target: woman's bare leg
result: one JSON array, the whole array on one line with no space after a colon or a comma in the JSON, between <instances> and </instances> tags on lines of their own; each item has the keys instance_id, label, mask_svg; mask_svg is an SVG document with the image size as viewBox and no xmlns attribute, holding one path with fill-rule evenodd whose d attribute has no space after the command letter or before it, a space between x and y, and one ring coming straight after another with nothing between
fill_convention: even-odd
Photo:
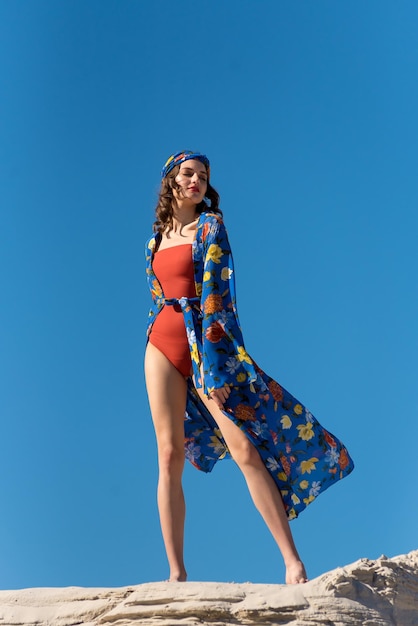
<instances>
[{"instance_id":1,"label":"woman's bare leg","mask_svg":"<svg viewBox=\"0 0 418 626\"><path fill-rule=\"evenodd\" d=\"M286 583L292 584L306 582L307 578L304 566L300 558L295 545L280 493L275 484L273 479L264 465L256 449L246 436L216 405L214 401L206 398L201 389L197 389L199 395L214 418L218 425L227 444L233 458L242 471L248 486L253 501L273 536L282 554L286 569Z\"/></svg>"},{"instance_id":2,"label":"woman's bare leg","mask_svg":"<svg viewBox=\"0 0 418 626\"><path fill-rule=\"evenodd\" d=\"M182 475L184 464L184 415L186 403L187 386L184 377L156 347L148 343L145 356L145 370L146 384L152 417L156 434L159 466L159 476L157 496L161 527L170 570L169 581L185 581L187 577L183 556L185 512L185 503L182 485Z\"/></svg>"}]
</instances>

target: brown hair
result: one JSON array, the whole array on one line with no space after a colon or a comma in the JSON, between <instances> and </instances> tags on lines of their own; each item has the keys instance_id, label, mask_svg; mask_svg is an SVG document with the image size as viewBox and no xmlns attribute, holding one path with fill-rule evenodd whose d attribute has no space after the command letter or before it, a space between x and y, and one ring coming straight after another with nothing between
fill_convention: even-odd
<instances>
[{"instance_id":1,"label":"brown hair","mask_svg":"<svg viewBox=\"0 0 418 626\"><path fill-rule=\"evenodd\" d=\"M159 193L157 205L155 210L156 220L153 226L154 232L158 232L161 234L167 230L171 231L173 227L173 204L175 201L173 190L180 188L175 179L180 169L180 164L172 169L162 181ZM196 207L197 214L200 215L205 209L222 216L222 212L219 207L220 197L217 191L212 187L208 180L205 197Z\"/></svg>"}]
</instances>

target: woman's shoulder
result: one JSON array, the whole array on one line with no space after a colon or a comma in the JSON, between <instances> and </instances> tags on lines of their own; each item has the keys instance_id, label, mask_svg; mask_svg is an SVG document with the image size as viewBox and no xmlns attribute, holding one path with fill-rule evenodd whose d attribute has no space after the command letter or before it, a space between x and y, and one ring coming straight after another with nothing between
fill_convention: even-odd
<instances>
[{"instance_id":1,"label":"woman's shoulder","mask_svg":"<svg viewBox=\"0 0 418 626\"><path fill-rule=\"evenodd\" d=\"M156 245L157 241L160 236L159 233L154 233L146 240L145 245L145 250L148 251L153 251Z\"/></svg>"},{"instance_id":2,"label":"woman's shoulder","mask_svg":"<svg viewBox=\"0 0 418 626\"><path fill-rule=\"evenodd\" d=\"M223 221L222 215L214 212L207 211L201 215L197 229L197 241L207 245L214 243L221 245L221 243L228 239L226 228Z\"/></svg>"},{"instance_id":3,"label":"woman's shoulder","mask_svg":"<svg viewBox=\"0 0 418 626\"><path fill-rule=\"evenodd\" d=\"M200 216L199 221L201 225L205 224L214 225L218 224L223 225L224 223L222 215L218 213L212 212L209 209L208 211L204 211Z\"/></svg>"}]
</instances>

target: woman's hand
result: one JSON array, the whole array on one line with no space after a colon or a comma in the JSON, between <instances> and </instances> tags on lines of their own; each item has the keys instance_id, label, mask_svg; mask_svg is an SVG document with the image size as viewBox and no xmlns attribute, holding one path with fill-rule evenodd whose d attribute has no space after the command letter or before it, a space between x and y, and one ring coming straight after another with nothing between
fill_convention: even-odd
<instances>
[{"instance_id":1,"label":"woman's hand","mask_svg":"<svg viewBox=\"0 0 418 626\"><path fill-rule=\"evenodd\" d=\"M224 405L230 394L230 387L226 385L223 387L218 389L214 389L208 394L208 398L214 401L218 408L222 410Z\"/></svg>"}]
</instances>

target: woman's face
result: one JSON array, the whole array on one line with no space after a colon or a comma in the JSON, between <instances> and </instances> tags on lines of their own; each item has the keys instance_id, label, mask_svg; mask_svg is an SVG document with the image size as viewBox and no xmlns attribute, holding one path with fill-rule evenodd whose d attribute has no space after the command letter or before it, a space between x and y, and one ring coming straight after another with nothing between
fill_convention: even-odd
<instances>
[{"instance_id":1,"label":"woman's face","mask_svg":"<svg viewBox=\"0 0 418 626\"><path fill-rule=\"evenodd\" d=\"M189 201L191 203L196 205L200 203L203 199L207 190L207 173L205 165L198 160L190 159L180 164L180 169L175 179L180 189L173 189L174 196L179 204Z\"/></svg>"}]
</instances>

